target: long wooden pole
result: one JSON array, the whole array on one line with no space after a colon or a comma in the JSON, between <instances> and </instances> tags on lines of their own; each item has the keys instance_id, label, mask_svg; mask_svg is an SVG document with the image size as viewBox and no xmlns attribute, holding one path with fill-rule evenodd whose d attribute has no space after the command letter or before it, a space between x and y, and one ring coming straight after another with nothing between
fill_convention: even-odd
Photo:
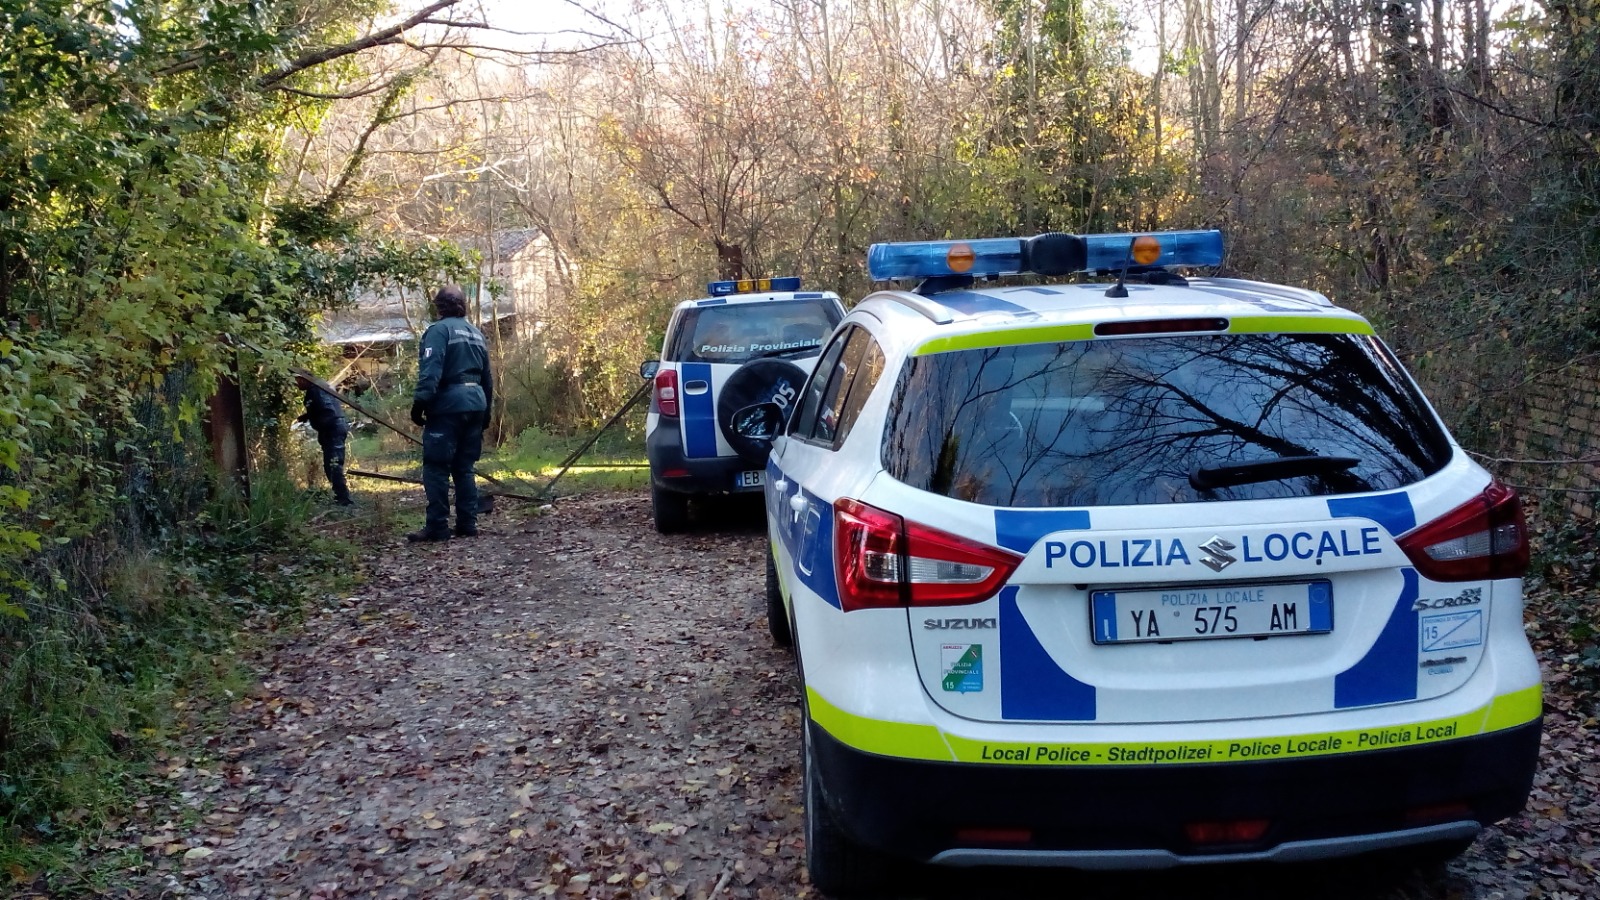
<instances>
[{"instance_id":1,"label":"long wooden pole","mask_svg":"<svg viewBox=\"0 0 1600 900\"><path fill-rule=\"evenodd\" d=\"M365 478L420 485L424 484L421 479L413 477L351 469L346 471L347 475ZM533 502L539 502L547 498L538 497L521 494L501 489L480 489L480 493Z\"/></svg>"},{"instance_id":2,"label":"long wooden pole","mask_svg":"<svg viewBox=\"0 0 1600 900\"><path fill-rule=\"evenodd\" d=\"M304 378L321 390L348 406L403 437L412 443L420 446L422 442L419 438L399 428L351 398L346 396L319 378L303 368L294 368L290 370L296 375ZM474 469L475 474L489 483L503 487L503 482ZM501 492L505 496L531 500L535 498L515 494Z\"/></svg>"}]
</instances>

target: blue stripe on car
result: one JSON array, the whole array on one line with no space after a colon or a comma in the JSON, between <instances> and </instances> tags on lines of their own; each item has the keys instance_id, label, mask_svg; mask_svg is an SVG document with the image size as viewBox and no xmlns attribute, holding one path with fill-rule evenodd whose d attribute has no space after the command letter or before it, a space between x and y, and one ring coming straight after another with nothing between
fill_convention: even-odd
<instances>
[{"instance_id":1,"label":"blue stripe on car","mask_svg":"<svg viewBox=\"0 0 1600 900\"><path fill-rule=\"evenodd\" d=\"M995 514L995 526L998 544L1006 549L1025 554L1029 552L1037 541L1044 536L1058 531L1087 530L1091 527L1089 511L1083 510L1022 510L996 509Z\"/></svg>"},{"instance_id":2,"label":"blue stripe on car","mask_svg":"<svg viewBox=\"0 0 1600 900\"><path fill-rule=\"evenodd\" d=\"M843 609L835 577L833 554L833 517L831 505L787 477L769 457L767 470L769 497L769 512L779 524L778 532L791 561L794 577L836 609ZM807 513L796 515L789 506L790 497L801 493L808 501ZM782 480L794 490L779 492L775 486Z\"/></svg>"},{"instance_id":3,"label":"blue stripe on car","mask_svg":"<svg viewBox=\"0 0 1600 900\"><path fill-rule=\"evenodd\" d=\"M1335 677L1335 707L1339 709L1412 700L1416 698L1418 689L1418 613L1412 608L1419 595L1419 576L1413 568L1401 569L1404 579L1403 587L1386 624L1367 654L1353 666Z\"/></svg>"},{"instance_id":4,"label":"blue stripe on car","mask_svg":"<svg viewBox=\"0 0 1600 900\"><path fill-rule=\"evenodd\" d=\"M835 575L833 530L834 518L831 505L801 488L809 502L808 512L803 516L798 533L800 550L796 555L797 575L803 583L835 609L843 609Z\"/></svg>"},{"instance_id":5,"label":"blue stripe on car","mask_svg":"<svg viewBox=\"0 0 1600 900\"><path fill-rule=\"evenodd\" d=\"M766 481L763 493L769 521L777 525L777 540L788 552L789 544L786 529L786 518L780 515L781 504L787 501L785 496L779 489L780 481L786 485L782 471L769 453L765 469Z\"/></svg>"},{"instance_id":6,"label":"blue stripe on car","mask_svg":"<svg viewBox=\"0 0 1600 900\"><path fill-rule=\"evenodd\" d=\"M685 363L680 364L679 368L683 413L684 445L685 456L691 458L717 457L718 453L716 436L717 426L712 387L712 365L705 363ZM696 380L706 382L707 390L696 394L690 394L684 389L688 383Z\"/></svg>"},{"instance_id":7,"label":"blue stripe on car","mask_svg":"<svg viewBox=\"0 0 1600 900\"><path fill-rule=\"evenodd\" d=\"M1062 670L1048 654L1021 613L1017 603L1018 586L1010 586L1001 590L999 631L1001 680L1001 716L1008 720L1091 721L1096 718L1096 692L1093 686L1078 680Z\"/></svg>"},{"instance_id":8,"label":"blue stripe on car","mask_svg":"<svg viewBox=\"0 0 1600 900\"><path fill-rule=\"evenodd\" d=\"M1398 536L1416 527L1416 516L1408 494L1404 491L1363 497L1331 498L1327 500L1330 515L1337 518L1349 517L1366 518L1383 525L1391 536Z\"/></svg>"}]
</instances>

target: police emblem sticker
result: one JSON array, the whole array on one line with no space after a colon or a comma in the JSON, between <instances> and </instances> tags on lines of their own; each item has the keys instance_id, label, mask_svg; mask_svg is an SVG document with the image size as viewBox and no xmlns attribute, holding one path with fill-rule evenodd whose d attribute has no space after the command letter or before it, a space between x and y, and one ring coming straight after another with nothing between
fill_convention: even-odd
<instances>
[{"instance_id":1,"label":"police emblem sticker","mask_svg":"<svg viewBox=\"0 0 1600 900\"><path fill-rule=\"evenodd\" d=\"M1419 622L1421 653L1435 653L1448 650L1482 645L1483 636L1483 617L1480 609L1471 611L1421 616Z\"/></svg>"},{"instance_id":2,"label":"police emblem sticker","mask_svg":"<svg viewBox=\"0 0 1600 900\"><path fill-rule=\"evenodd\" d=\"M984 689L983 674L982 644L947 643L941 645L942 687L944 691L957 693L980 692Z\"/></svg>"}]
</instances>

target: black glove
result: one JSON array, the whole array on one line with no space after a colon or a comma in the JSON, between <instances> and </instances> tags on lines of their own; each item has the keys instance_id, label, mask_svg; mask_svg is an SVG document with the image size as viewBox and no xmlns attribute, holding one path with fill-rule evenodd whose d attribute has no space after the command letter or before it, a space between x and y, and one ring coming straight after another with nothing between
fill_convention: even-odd
<instances>
[{"instance_id":1,"label":"black glove","mask_svg":"<svg viewBox=\"0 0 1600 900\"><path fill-rule=\"evenodd\" d=\"M410 411L410 417L412 422L419 427L425 426L426 422L426 411L424 406L419 402L414 402Z\"/></svg>"}]
</instances>

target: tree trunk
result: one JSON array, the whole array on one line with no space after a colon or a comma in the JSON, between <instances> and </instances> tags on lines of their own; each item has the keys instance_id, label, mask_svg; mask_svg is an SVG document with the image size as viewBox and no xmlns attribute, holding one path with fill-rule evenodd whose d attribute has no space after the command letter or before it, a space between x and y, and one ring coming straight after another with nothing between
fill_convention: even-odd
<instances>
[{"instance_id":1,"label":"tree trunk","mask_svg":"<svg viewBox=\"0 0 1600 900\"><path fill-rule=\"evenodd\" d=\"M714 241L718 258L719 276L724 279L737 279L745 275L744 256L744 249L741 245L730 244L719 238Z\"/></svg>"},{"instance_id":2,"label":"tree trunk","mask_svg":"<svg viewBox=\"0 0 1600 900\"><path fill-rule=\"evenodd\" d=\"M228 370L218 381L216 391L208 401L208 415L205 428L219 482L218 489L224 492L236 492L238 496L248 499L250 489L243 400L239 382L239 367L236 351L229 359Z\"/></svg>"},{"instance_id":3,"label":"tree trunk","mask_svg":"<svg viewBox=\"0 0 1600 900\"><path fill-rule=\"evenodd\" d=\"M1163 160L1163 86L1166 73L1167 5L1163 0L1158 5L1157 38L1157 58L1156 67L1152 80L1153 154L1153 173L1159 178ZM1144 221L1144 227L1155 229L1161 221L1160 198L1156 192L1152 192L1151 207Z\"/></svg>"}]
</instances>

